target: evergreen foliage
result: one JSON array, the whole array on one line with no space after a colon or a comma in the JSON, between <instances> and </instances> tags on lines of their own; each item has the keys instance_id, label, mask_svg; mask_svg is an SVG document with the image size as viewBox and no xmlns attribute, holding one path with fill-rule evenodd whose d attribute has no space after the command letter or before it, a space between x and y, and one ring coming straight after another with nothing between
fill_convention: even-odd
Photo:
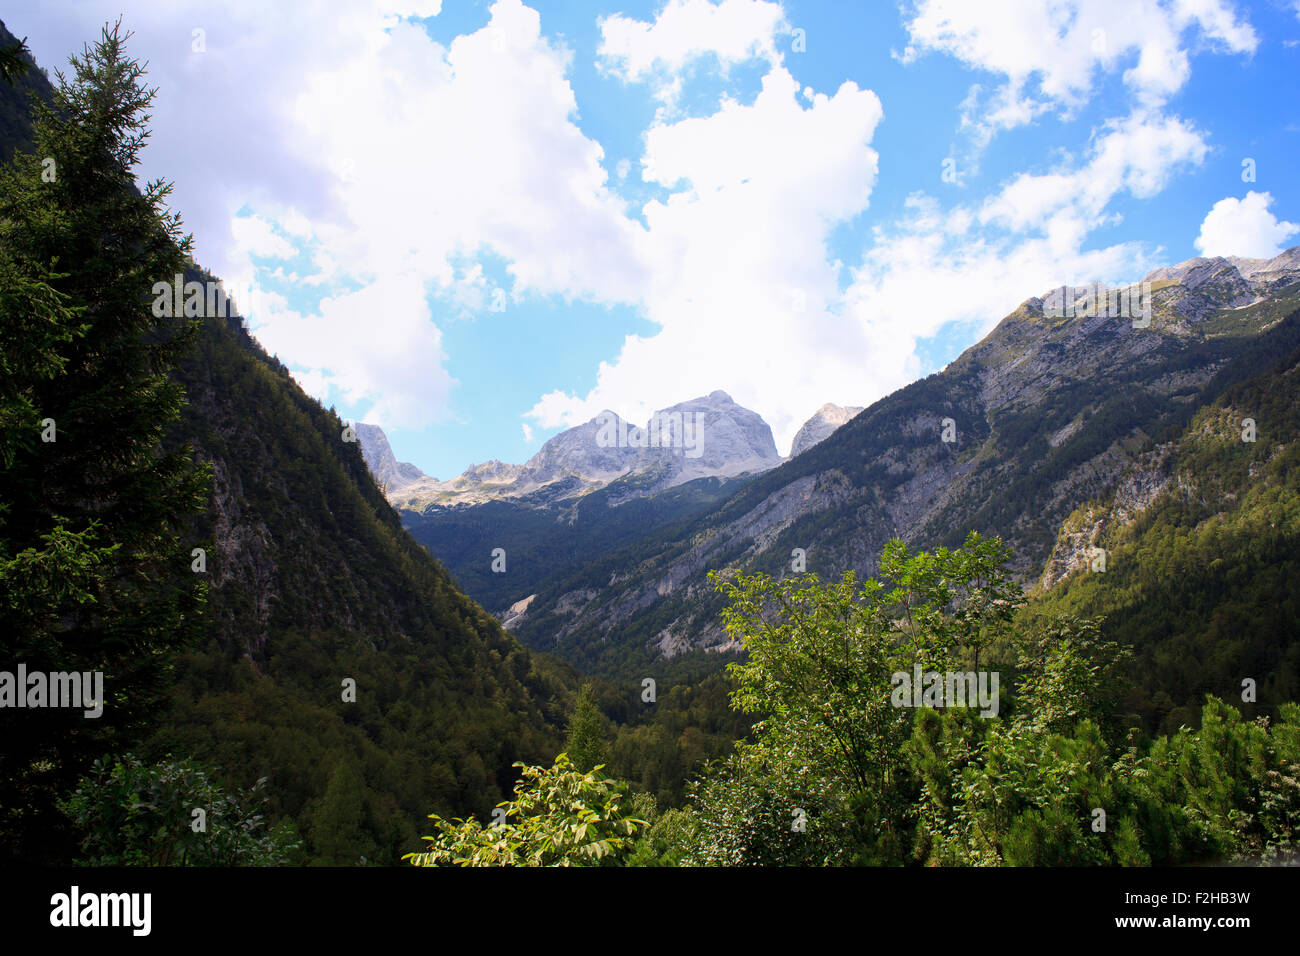
<instances>
[{"instance_id":1,"label":"evergreen foliage","mask_svg":"<svg viewBox=\"0 0 1300 956\"><path fill-rule=\"evenodd\" d=\"M590 772L596 765L605 765L608 747L606 739L607 723L596 704L590 684L585 684L579 693L568 728L565 750L574 767L581 772Z\"/></svg>"},{"instance_id":2,"label":"evergreen foliage","mask_svg":"<svg viewBox=\"0 0 1300 956\"><path fill-rule=\"evenodd\" d=\"M310 863L396 862L417 836L417 819L429 812L484 812L515 785L513 762L555 754L575 679L571 672L521 648L407 535L369 476L357 444L344 440L344 422L302 392L282 364L258 347L223 293L181 319L154 316L154 282L217 283L193 263L161 182L136 190L131 170L147 135L142 69L122 51L126 36L111 24L37 116L33 152L20 152L0 177L0 363L0 572L4 659L44 670L104 670L108 701L98 722L68 710L4 709L6 746L0 758L0 826L6 859L71 860L77 838L55 806L100 755L132 749L153 761L180 753L211 766L240 788L266 776L269 819L296 821ZM26 92L0 86L0 102L13 107ZM56 419L57 442L41 442L44 417ZM357 681L356 703L340 700L344 678ZM194 547L205 550L206 570L191 570ZM56 158L54 177L42 178L45 155Z\"/></svg>"},{"instance_id":3,"label":"evergreen foliage","mask_svg":"<svg viewBox=\"0 0 1300 956\"><path fill-rule=\"evenodd\" d=\"M127 37L114 25L72 62L72 76L59 75L52 106L37 105L33 153L19 153L0 173L0 342L4 347L4 377L0 392L0 596L4 613L4 658L40 672L102 672L106 697L103 716L91 722L73 709L5 710L5 747L0 759L0 854L22 858L37 852L27 841L51 844L60 827L52 795L72 784L94 756L138 735L159 710L174 652L198 636L205 588L191 570L185 529L203 505L208 478L183 443L164 448L163 439L180 414L185 392L168 374L193 342L193 323L154 316L150 288L181 270L190 242L164 204L171 187L158 180L137 191L133 181L153 92L142 85L143 68L123 52Z\"/></svg>"}]
</instances>

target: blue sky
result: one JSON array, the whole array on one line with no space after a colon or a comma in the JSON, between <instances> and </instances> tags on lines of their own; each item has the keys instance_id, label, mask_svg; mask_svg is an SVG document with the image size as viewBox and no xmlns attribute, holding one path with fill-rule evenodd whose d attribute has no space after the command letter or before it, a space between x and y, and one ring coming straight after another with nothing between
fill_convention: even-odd
<instances>
[{"instance_id":1,"label":"blue sky","mask_svg":"<svg viewBox=\"0 0 1300 956\"><path fill-rule=\"evenodd\" d=\"M797 427L825 401L862 406L947 363L1025 298L1067 281L1132 282L1153 268L1202 254L1262 256L1300 242L1296 165L1300 123L1294 92L1300 46L1297 5L1276 0L1012 0L994 5L945 0L858 3L749 0L590 3L463 0L370 0L348 3L157 3L85 1L25 10L7 22L47 68L59 65L120 11L160 93L142 177L175 180L173 203L195 235L197 258L236 288L255 334L313 394L348 418L383 424L398 455L442 479L489 458L523 462L550 436L609 407L630 418L721 388L768 419L784 454Z\"/></svg>"}]
</instances>

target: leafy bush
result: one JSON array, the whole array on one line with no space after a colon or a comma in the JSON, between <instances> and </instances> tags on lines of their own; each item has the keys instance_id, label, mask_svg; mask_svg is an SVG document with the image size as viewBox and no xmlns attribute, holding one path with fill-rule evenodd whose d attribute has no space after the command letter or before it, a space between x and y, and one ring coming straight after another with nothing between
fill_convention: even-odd
<instances>
[{"instance_id":1,"label":"leafy bush","mask_svg":"<svg viewBox=\"0 0 1300 956\"><path fill-rule=\"evenodd\" d=\"M211 778L207 770L189 759L146 765L130 754L116 760L111 756L98 761L70 797L60 802L60 808L80 831L83 856L76 861L80 866L274 866L292 862L299 845L292 825L286 821L270 829L262 812L264 778L245 793L228 793ZM194 813L203 810L203 819Z\"/></svg>"},{"instance_id":2,"label":"leafy bush","mask_svg":"<svg viewBox=\"0 0 1300 956\"><path fill-rule=\"evenodd\" d=\"M431 814L438 833L423 838L430 842L427 851L405 855L415 866L575 866L616 864L632 847L638 828L645 827L645 821L625 815L626 796L621 784L600 775L601 765L586 773L574 769L566 754L560 754L551 768L524 766L514 799L498 804L503 813L487 827L472 819L447 820Z\"/></svg>"},{"instance_id":3,"label":"leafy bush","mask_svg":"<svg viewBox=\"0 0 1300 956\"><path fill-rule=\"evenodd\" d=\"M1199 730L1184 729L1145 745L1117 719L1127 649L1103 635L1102 621L1061 614L1041 617L1028 631L1013 627L1020 592L1005 576L1009 556L999 541L971 536L960 550L910 553L895 541L882 554L880 576L859 587L852 574L825 586L812 575L776 581L759 574L720 584L732 599L725 620L749 651L748 661L730 667L738 680L732 706L759 715L754 741L739 744L729 760L713 765L692 791L692 806L637 861L672 860L709 865L1165 865L1224 860L1238 862L1295 858L1300 830L1300 704L1281 704L1279 721L1251 720L1213 696L1202 707ZM926 671L978 671L981 656L1011 682L1000 682L1001 707L988 717L968 707L894 707L891 700L891 674L920 664Z\"/></svg>"}]
</instances>

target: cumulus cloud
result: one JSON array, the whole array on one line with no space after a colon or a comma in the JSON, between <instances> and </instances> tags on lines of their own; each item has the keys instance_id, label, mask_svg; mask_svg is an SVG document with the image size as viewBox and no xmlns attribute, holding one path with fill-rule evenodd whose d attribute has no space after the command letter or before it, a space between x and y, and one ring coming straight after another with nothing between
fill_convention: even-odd
<instances>
[{"instance_id":1,"label":"cumulus cloud","mask_svg":"<svg viewBox=\"0 0 1300 956\"><path fill-rule=\"evenodd\" d=\"M1273 199L1270 193L1250 191L1244 198L1227 197L1215 203L1203 221L1194 247L1204 256L1238 256L1248 258L1272 258L1283 250L1287 242L1300 231L1300 225L1278 220L1269 209Z\"/></svg>"},{"instance_id":2,"label":"cumulus cloud","mask_svg":"<svg viewBox=\"0 0 1300 956\"><path fill-rule=\"evenodd\" d=\"M600 17L599 22L602 40L598 53L601 64L612 73L626 80L644 80L656 74L666 77L680 72L691 62L708 56L724 68L757 57L775 64L781 61L775 43L777 33L788 28L780 3L761 0L670 0L651 23L619 15Z\"/></svg>"},{"instance_id":3,"label":"cumulus cloud","mask_svg":"<svg viewBox=\"0 0 1300 956\"><path fill-rule=\"evenodd\" d=\"M652 337L629 336L616 359L600 366L595 387L583 397L557 391L544 396L528 414L543 427L578 424L607 407L640 421L655 409L720 388L767 418L780 442L801 424L791 409L817 408L824 400L828 385L862 378L862 356L870 355L870 344L831 310L838 296L838 264L826 258L830 229L865 210L876 178L877 154L869 143L884 112L875 93L845 82L833 96L816 93L808 103L797 81L781 66L769 71L751 105L725 98L715 114L655 125L645 135L643 179L676 189L664 200L653 200L642 209L647 225L645 255L655 280L643 297L645 315L660 327Z\"/></svg>"},{"instance_id":4,"label":"cumulus cloud","mask_svg":"<svg viewBox=\"0 0 1300 956\"><path fill-rule=\"evenodd\" d=\"M463 313L525 295L555 295L604 302L639 301L650 280L640 248L643 229L625 215L623 201L608 189L601 145L585 136L575 123L577 105L566 75L570 54L541 35L539 15L516 0L498 0L485 27L440 47L416 24L400 23L330 69L309 74L293 108L297 133L334 166L338 221L317 224L322 274L379 284L410 273ZM414 392L430 398L421 367L437 369L443 357L434 351L435 337L428 334L411 339L388 339L387 348L424 350L423 362L388 369L389 375L361 378L354 362L320 363L333 370L339 388L354 391L362 381L378 390L380 409L414 414L418 407L399 397ZM506 262L509 289L492 287L479 265L463 263L486 251ZM443 406L430 400L419 420L403 419L406 425L428 424ZM300 352L287 341L288 355Z\"/></svg>"},{"instance_id":5,"label":"cumulus cloud","mask_svg":"<svg viewBox=\"0 0 1300 956\"><path fill-rule=\"evenodd\" d=\"M577 101L566 76L572 54L542 35L538 13L517 0L497 0L485 26L440 46L414 18L439 13L438 0L374 0L359 4L235 0L219 9L200 2L167 4L165 11L141 0L125 0L125 25L139 30L128 49L151 60L149 81L160 89L144 176L163 174L178 181L173 201L195 234L197 259L240 288L275 279L280 295L259 295L252 321L259 338L282 354L319 398L371 401L377 407L370 420L389 425L427 426L444 412L447 378L438 330L426 305L399 322L364 310L413 306L423 291L441 296L452 315L527 295L610 302L639 302L649 282L640 225L626 215L624 201L607 187L603 148L577 128ZM86 20L117 18L117 1L98 12L41 11L61 51L52 61L81 46ZM497 289L473 260L486 252L505 262L507 288ZM264 258L293 259L301 253L309 268L266 270ZM337 324L349 315L368 338L362 349ZM294 311L315 299L325 296L315 315ZM204 32L201 53L190 40L197 28ZM405 354L403 362L384 359L383 350Z\"/></svg>"},{"instance_id":6,"label":"cumulus cloud","mask_svg":"<svg viewBox=\"0 0 1300 956\"><path fill-rule=\"evenodd\" d=\"M602 148L575 125L577 105L566 75L570 54L542 36L538 14L516 0L498 0L485 27L440 47L418 24L397 23L327 69L308 73L293 106L294 132L333 168L337 219L316 224L320 273L326 280L390 284L407 275L440 294L461 314L527 294L610 301L636 301L649 280L637 248L642 228L625 216L622 201L607 188ZM331 384L349 394L365 394L378 404L369 419L396 426L383 415L400 415L402 424L414 427L436 420L445 407L447 377L427 308L422 310L429 332L409 324L410 337L384 338L383 348L417 352L420 360L393 365L372 354L368 373L352 358L322 356L312 366ZM481 267L464 261L487 251L505 261L510 288L496 288L485 279ZM272 315L260 334L280 340L309 329ZM284 341L285 352L296 357L320 349L319 343Z\"/></svg>"},{"instance_id":7,"label":"cumulus cloud","mask_svg":"<svg viewBox=\"0 0 1300 956\"><path fill-rule=\"evenodd\" d=\"M1228 0L1008 0L994 5L969 3L964 0L917 0L904 22L910 39L901 57L909 62L929 51L947 53L967 65L1003 77L1002 85L990 96L973 89L964 120L985 142L994 132L1029 122L1049 107L1069 113L1089 100L1097 74L1123 70L1122 79L1140 107L1157 108L1183 87L1190 75L1189 49L1194 41L1236 54L1252 54L1259 42L1252 27L1237 16Z\"/></svg>"},{"instance_id":8,"label":"cumulus cloud","mask_svg":"<svg viewBox=\"0 0 1300 956\"><path fill-rule=\"evenodd\" d=\"M583 134L574 122L578 106L566 76L569 54L541 36L539 15L515 0L498 0L484 29L457 38L444 51L419 27L404 24L390 30L385 43L336 70L312 76L297 106L301 126L312 133L323 154L349 163L354 180L339 190L348 225L332 239L347 251L349 262L375 270L395 261L417 264L440 282L450 283L454 258L486 249L507 260L515 291L619 301L635 300L647 279L636 254L640 229L624 215L622 201L607 188L602 146Z\"/></svg>"},{"instance_id":9,"label":"cumulus cloud","mask_svg":"<svg viewBox=\"0 0 1300 956\"><path fill-rule=\"evenodd\" d=\"M419 427L427 423L430 410L445 407L453 381L445 370L440 330L431 320L424 282L417 275L383 276L355 291L324 298L315 312L303 315L287 307L281 297L270 295L273 320L259 326L255 333L270 352L293 358L299 380L315 394L335 393L347 403L369 406L359 419L391 428Z\"/></svg>"},{"instance_id":10,"label":"cumulus cloud","mask_svg":"<svg viewBox=\"0 0 1300 956\"><path fill-rule=\"evenodd\" d=\"M1089 222L1098 218L1118 192L1124 191L1138 198L1147 198L1161 191L1178 168L1201 164L1209 148L1203 134L1191 124L1176 117L1136 113L1126 118L1107 122L1094 137L1088 162L1077 169L1064 169L1044 174L1023 173L983 204L978 215L980 222L1000 224L1014 231L1042 228L1077 232L1087 229Z\"/></svg>"},{"instance_id":11,"label":"cumulus cloud","mask_svg":"<svg viewBox=\"0 0 1300 956\"><path fill-rule=\"evenodd\" d=\"M285 259L296 255L297 249L287 239L277 234L272 224L262 217L256 215L236 216L232 222L233 239L237 247L251 256Z\"/></svg>"}]
</instances>

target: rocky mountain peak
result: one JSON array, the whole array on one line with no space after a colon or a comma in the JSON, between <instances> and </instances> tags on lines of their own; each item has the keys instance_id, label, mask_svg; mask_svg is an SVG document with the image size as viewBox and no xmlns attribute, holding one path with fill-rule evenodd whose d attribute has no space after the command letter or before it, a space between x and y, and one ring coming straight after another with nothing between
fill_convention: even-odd
<instances>
[{"instance_id":1,"label":"rocky mountain peak","mask_svg":"<svg viewBox=\"0 0 1300 956\"><path fill-rule=\"evenodd\" d=\"M425 478L436 481L423 473L418 467L410 463L397 461L385 433L380 426L367 423L357 423L355 430L364 459L372 474L381 487L391 492Z\"/></svg>"},{"instance_id":2,"label":"rocky mountain peak","mask_svg":"<svg viewBox=\"0 0 1300 956\"><path fill-rule=\"evenodd\" d=\"M1208 294L1218 300L1234 299L1246 301L1224 302L1229 308L1244 305L1284 285L1300 280L1300 245L1284 251L1269 260L1239 257L1196 257L1171 266L1154 270L1145 277L1144 281L1155 282L1164 281L1177 283L1190 291Z\"/></svg>"},{"instance_id":3,"label":"rocky mountain peak","mask_svg":"<svg viewBox=\"0 0 1300 956\"><path fill-rule=\"evenodd\" d=\"M655 412L644 425L635 425L608 408L589 421L553 436L522 466L493 461L472 467L447 483L425 478L396 485L397 495L391 499L396 506L417 510L433 505L448 507L476 504L496 498L520 499L546 489L548 497L569 498L579 496L628 476L645 476L628 495L645 495L702 477L733 477L765 471L781 463L770 427L758 414L735 403L726 391L718 390ZM386 460L376 441L376 460L381 468Z\"/></svg>"},{"instance_id":4,"label":"rocky mountain peak","mask_svg":"<svg viewBox=\"0 0 1300 956\"><path fill-rule=\"evenodd\" d=\"M832 432L863 410L861 406L842 406L827 402L799 429L792 442L790 456L794 457L828 437Z\"/></svg>"}]
</instances>

